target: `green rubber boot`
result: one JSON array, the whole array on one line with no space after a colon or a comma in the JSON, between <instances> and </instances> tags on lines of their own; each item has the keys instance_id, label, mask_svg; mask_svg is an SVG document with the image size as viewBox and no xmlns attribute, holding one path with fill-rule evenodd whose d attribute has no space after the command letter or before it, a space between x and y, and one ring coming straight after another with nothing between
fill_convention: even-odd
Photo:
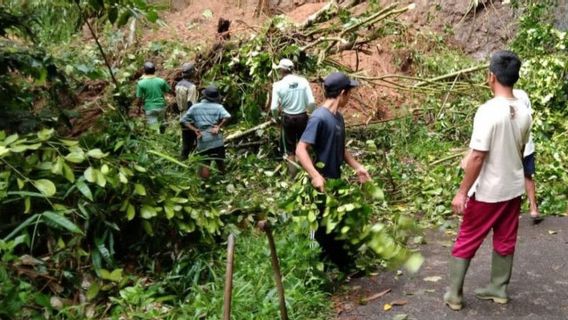
<instances>
[{"instance_id":1,"label":"green rubber boot","mask_svg":"<svg viewBox=\"0 0 568 320\"><path fill-rule=\"evenodd\" d=\"M470 263L470 259L464 259L453 257L451 257L449 265L450 276L449 281L449 287L447 291L444 296L444 301L447 306L451 309L457 311L461 310L463 307L463 287L464 279L468 269Z\"/></svg>"},{"instance_id":2,"label":"green rubber boot","mask_svg":"<svg viewBox=\"0 0 568 320\"><path fill-rule=\"evenodd\" d=\"M483 300L491 300L496 303L503 304L508 303L509 299L506 291L512 274L513 256L514 255L502 256L493 251L492 260L491 277L490 284L485 288L475 290L476 297Z\"/></svg>"}]
</instances>

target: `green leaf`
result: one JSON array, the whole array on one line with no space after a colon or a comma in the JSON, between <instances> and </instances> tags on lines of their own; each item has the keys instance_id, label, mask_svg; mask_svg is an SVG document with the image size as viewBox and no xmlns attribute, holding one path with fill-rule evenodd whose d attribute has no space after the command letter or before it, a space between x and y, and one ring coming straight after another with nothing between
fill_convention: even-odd
<instances>
[{"instance_id":1,"label":"green leaf","mask_svg":"<svg viewBox=\"0 0 568 320\"><path fill-rule=\"evenodd\" d=\"M100 170L103 175L107 175L109 173L110 169L108 165L106 164L104 164L102 165Z\"/></svg>"},{"instance_id":2,"label":"green leaf","mask_svg":"<svg viewBox=\"0 0 568 320\"><path fill-rule=\"evenodd\" d=\"M79 234L83 234L83 233L80 228L67 218L64 216L60 214L51 211L47 211L42 214L42 215L45 219L45 220L50 222L57 226L58 226L71 232Z\"/></svg>"},{"instance_id":3,"label":"green leaf","mask_svg":"<svg viewBox=\"0 0 568 320\"><path fill-rule=\"evenodd\" d=\"M91 201L93 201L93 196L91 191L87 184L85 184L82 180L78 180L80 181L77 181L76 185L78 189L85 197Z\"/></svg>"},{"instance_id":4,"label":"green leaf","mask_svg":"<svg viewBox=\"0 0 568 320\"><path fill-rule=\"evenodd\" d=\"M108 280L114 282L119 282L121 281L123 277L122 275L123 269L119 268L120 269L116 269L111 272L105 269L99 269L99 273L101 278L105 280Z\"/></svg>"},{"instance_id":5,"label":"green leaf","mask_svg":"<svg viewBox=\"0 0 568 320\"><path fill-rule=\"evenodd\" d=\"M51 129L42 129L41 131L37 132L37 135L40 141L45 141L50 139L53 135L55 131L52 127Z\"/></svg>"},{"instance_id":6,"label":"green leaf","mask_svg":"<svg viewBox=\"0 0 568 320\"><path fill-rule=\"evenodd\" d=\"M125 25L127 25L126 24L131 16L131 11L129 10L125 10L120 16L116 24L119 28ZM116 152L116 149L115 150Z\"/></svg>"},{"instance_id":7,"label":"green leaf","mask_svg":"<svg viewBox=\"0 0 568 320\"><path fill-rule=\"evenodd\" d=\"M63 163L63 174L66 179L70 182L73 183L75 180L75 176L73 170L65 163Z\"/></svg>"},{"instance_id":8,"label":"green leaf","mask_svg":"<svg viewBox=\"0 0 568 320\"><path fill-rule=\"evenodd\" d=\"M2 143L3 146L7 146L14 142L19 138L18 134L15 134L8 136Z\"/></svg>"},{"instance_id":9,"label":"green leaf","mask_svg":"<svg viewBox=\"0 0 568 320\"><path fill-rule=\"evenodd\" d=\"M48 197L49 197L53 196L56 192L56 188L55 184L51 181L46 179L38 179L40 180L33 181L33 185L44 195Z\"/></svg>"},{"instance_id":10,"label":"green leaf","mask_svg":"<svg viewBox=\"0 0 568 320\"><path fill-rule=\"evenodd\" d=\"M31 198L29 197L25 197L24 204L25 204L25 208L24 213L27 214L31 212Z\"/></svg>"},{"instance_id":11,"label":"green leaf","mask_svg":"<svg viewBox=\"0 0 568 320\"><path fill-rule=\"evenodd\" d=\"M405 267L408 271L412 273L416 273L420 268L422 265L424 261L424 259L422 255L418 253L414 253L409 257L405 263Z\"/></svg>"},{"instance_id":12,"label":"green leaf","mask_svg":"<svg viewBox=\"0 0 568 320\"><path fill-rule=\"evenodd\" d=\"M102 172L98 170L93 170L95 171L96 181L97 185L98 185L103 188L106 186L107 181L105 177L102 173Z\"/></svg>"},{"instance_id":13,"label":"green leaf","mask_svg":"<svg viewBox=\"0 0 568 320\"><path fill-rule=\"evenodd\" d=\"M91 183L95 183L96 181L96 175L97 174L94 172L98 170L91 168L93 167L88 167L83 174L86 180Z\"/></svg>"},{"instance_id":14,"label":"green leaf","mask_svg":"<svg viewBox=\"0 0 568 320\"><path fill-rule=\"evenodd\" d=\"M134 169L137 171L144 173L148 171L145 168L138 165L134 165Z\"/></svg>"},{"instance_id":15,"label":"green leaf","mask_svg":"<svg viewBox=\"0 0 568 320\"><path fill-rule=\"evenodd\" d=\"M100 290L100 286L95 282L93 282L89 288L86 293L86 298L89 300L95 299Z\"/></svg>"},{"instance_id":16,"label":"green leaf","mask_svg":"<svg viewBox=\"0 0 568 320\"><path fill-rule=\"evenodd\" d=\"M26 181L22 179L18 178L17 179L17 183L18 187L20 190L24 188L23 187L25 186Z\"/></svg>"},{"instance_id":17,"label":"green leaf","mask_svg":"<svg viewBox=\"0 0 568 320\"><path fill-rule=\"evenodd\" d=\"M71 152L66 156L65 157L66 160L73 163L81 163L85 160L84 153L75 152Z\"/></svg>"},{"instance_id":18,"label":"green leaf","mask_svg":"<svg viewBox=\"0 0 568 320\"><path fill-rule=\"evenodd\" d=\"M88 156L92 158L99 159L106 157L109 154L107 153L103 153L100 149L96 148L96 149L89 150L87 153Z\"/></svg>"},{"instance_id":19,"label":"green leaf","mask_svg":"<svg viewBox=\"0 0 568 320\"><path fill-rule=\"evenodd\" d=\"M59 157L57 157L57 159L54 165L52 166L51 171L54 174L61 175L63 172L63 165L64 161L63 158Z\"/></svg>"},{"instance_id":20,"label":"green leaf","mask_svg":"<svg viewBox=\"0 0 568 320\"><path fill-rule=\"evenodd\" d=\"M127 217L128 221L130 221L135 217L136 211L134 206L130 203L128 203L127 210Z\"/></svg>"},{"instance_id":21,"label":"green leaf","mask_svg":"<svg viewBox=\"0 0 568 320\"><path fill-rule=\"evenodd\" d=\"M66 145L70 147L75 146L79 144L79 142L75 140L70 140L60 139L59 141Z\"/></svg>"},{"instance_id":22,"label":"green leaf","mask_svg":"<svg viewBox=\"0 0 568 320\"><path fill-rule=\"evenodd\" d=\"M0 157L2 157L10 153L10 149L5 147L6 146L0 146Z\"/></svg>"},{"instance_id":23,"label":"green leaf","mask_svg":"<svg viewBox=\"0 0 568 320\"><path fill-rule=\"evenodd\" d=\"M126 184L128 183L128 179L127 178L124 174L125 173L119 172L119 179L121 183Z\"/></svg>"},{"instance_id":24,"label":"green leaf","mask_svg":"<svg viewBox=\"0 0 568 320\"><path fill-rule=\"evenodd\" d=\"M41 143L36 143L38 144L26 145L19 145L11 147L10 150L15 153L18 153L23 152L29 150L37 150L40 146L41 148Z\"/></svg>"},{"instance_id":25,"label":"green leaf","mask_svg":"<svg viewBox=\"0 0 568 320\"><path fill-rule=\"evenodd\" d=\"M175 214L173 207L168 206L164 206L165 214L166 212L166 217L168 220L173 218Z\"/></svg>"},{"instance_id":26,"label":"green leaf","mask_svg":"<svg viewBox=\"0 0 568 320\"><path fill-rule=\"evenodd\" d=\"M157 212L155 208L151 206L145 205L143 205L141 209L141 214L142 218L147 219L149 219L156 216L157 214Z\"/></svg>"},{"instance_id":27,"label":"green leaf","mask_svg":"<svg viewBox=\"0 0 568 320\"><path fill-rule=\"evenodd\" d=\"M146 190L144 186L140 184L135 184L134 187L135 191L134 193L141 196L146 196Z\"/></svg>"}]
</instances>

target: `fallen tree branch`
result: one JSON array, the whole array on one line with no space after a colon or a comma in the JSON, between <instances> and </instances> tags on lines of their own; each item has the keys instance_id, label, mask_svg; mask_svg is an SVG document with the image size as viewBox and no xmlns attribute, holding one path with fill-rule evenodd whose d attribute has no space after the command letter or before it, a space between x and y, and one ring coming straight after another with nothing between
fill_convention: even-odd
<instances>
[{"instance_id":1,"label":"fallen tree branch","mask_svg":"<svg viewBox=\"0 0 568 320\"><path fill-rule=\"evenodd\" d=\"M425 85L429 83L432 83L447 79L456 77L456 76L474 72L488 68L489 64L482 64L484 65L480 65L464 69L454 72L437 77L431 79L425 80L414 85L414 87L420 87Z\"/></svg>"},{"instance_id":2,"label":"fallen tree branch","mask_svg":"<svg viewBox=\"0 0 568 320\"><path fill-rule=\"evenodd\" d=\"M225 142L228 142L237 139L255 132L258 130L260 130L270 126L271 124L275 124L273 120L270 120L251 128L241 132L236 132L230 135L225 138Z\"/></svg>"}]
</instances>

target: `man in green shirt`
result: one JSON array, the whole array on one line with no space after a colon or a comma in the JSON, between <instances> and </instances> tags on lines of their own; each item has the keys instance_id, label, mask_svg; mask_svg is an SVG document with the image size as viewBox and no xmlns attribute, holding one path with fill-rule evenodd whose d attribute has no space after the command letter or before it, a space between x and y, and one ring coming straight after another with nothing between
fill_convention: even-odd
<instances>
[{"instance_id":1,"label":"man in green shirt","mask_svg":"<svg viewBox=\"0 0 568 320\"><path fill-rule=\"evenodd\" d=\"M151 62L146 62L144 65L144 74L137 83L136 96L139 100L138 109L140 112L140 106L143 104L144 111L146 116L147 122L151 127L159 127L163 132L162 123L164 121L166 106L166 102L164 94L172 90L165 80L159 77L155 76L155 65Z\"/></svg>"}]
</instances>

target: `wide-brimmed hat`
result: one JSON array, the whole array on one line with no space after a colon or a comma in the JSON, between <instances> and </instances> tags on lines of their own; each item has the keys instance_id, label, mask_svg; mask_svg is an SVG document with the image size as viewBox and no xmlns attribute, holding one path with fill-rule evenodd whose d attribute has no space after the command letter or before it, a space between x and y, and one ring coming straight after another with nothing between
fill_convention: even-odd
<instances>
[{"instance_id":1,"label":"wide-brimmed hat","mask_svg":"<svg viewBox=\"0 0 568 320\"><path fill-rule=\"evenodd\" d=\"M219 92L217 86L213 85L210 85L201 91L203 97L208 100L214 102L219 102L221 99L220 93Z\"/></svg>"},{"instance_id":2,"label":"wide-brimmed hat","mask_svg":"<svg viewBox=\"0 0 568 320\"><path fill-rule=\"evenodd\" d=\"M281 59L279 63L276 67L276 69L290 71L294 68L294 64L291 60L287 59Z\"/></svg>"}]
</instances>

